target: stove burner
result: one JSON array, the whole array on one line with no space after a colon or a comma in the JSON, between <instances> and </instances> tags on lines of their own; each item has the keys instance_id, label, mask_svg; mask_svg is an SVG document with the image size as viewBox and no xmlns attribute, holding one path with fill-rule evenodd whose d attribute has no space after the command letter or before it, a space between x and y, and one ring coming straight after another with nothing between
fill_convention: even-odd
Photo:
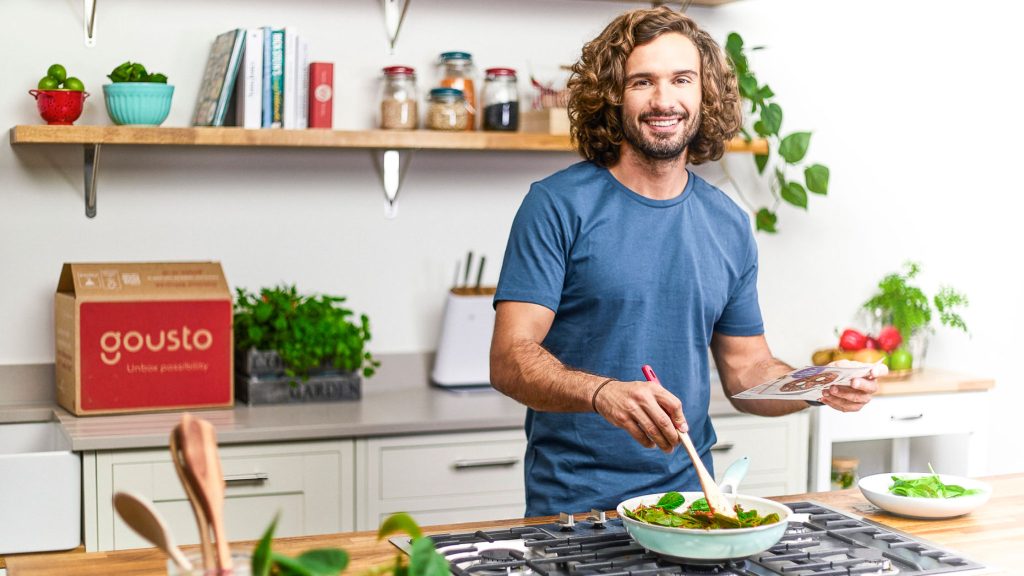
<instances>
[{"instance_id":1,"label":"stove burner","mask_svg":"<svg viewBox=\"0 0 1024 576\"><path fill-rule=\"evenodd\" d=\"M484 561L491 562L503 562L519 560L523 558L523 553L516 550L505 548L494 548L484 550L479 553L479 558Z\"/></svg>"}]
</instances>

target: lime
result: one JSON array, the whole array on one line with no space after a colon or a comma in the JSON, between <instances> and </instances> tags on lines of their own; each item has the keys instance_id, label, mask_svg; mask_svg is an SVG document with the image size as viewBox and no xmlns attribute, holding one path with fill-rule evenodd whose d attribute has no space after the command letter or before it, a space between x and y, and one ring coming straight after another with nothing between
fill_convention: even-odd
<instances>
[{"instance_id":1,"label":"lime","mask_svg":"<svg viewBox=\"0 0 1024 576\"><path fill-rule=\"evenodd\" d=\"M903 348L899 348L891 353L889 361L889 368L893 371L908 370L912 368L913 362L913 357L907 349Z\"/></svg>"},{"instance_id":2,"label":"lime","mask_svg":"<svg viewBox=\"0 0 1024 576\"><path fill-rule=\"evenodd\" d=\"M41 90L54 90L59 88L59 81L51 76L46 76L38 81L37 88Z\"/></svg>"},{"instance_id":3,"label":"lime","mask_svg":"<svg viewBox=\"0 0 1024 576\"><path fill-rule=\"evenodd\" d=\"M64 82L67 77L67 73L65 67L59 64L54 64L49 67L47 71L47 75L57 80L57 83Z\"/></svg>"},{"instance_id":4,"label":"lime","mask_svg":"<svg viewBox=\"0 0 1024 576\"><path fill-rule=\"evenodd\" d=\"M63 84L63 88L68 90L75 91L84 91L84 84L80 80L75 77L68 77Z\"/></svg>"}]
</instances>

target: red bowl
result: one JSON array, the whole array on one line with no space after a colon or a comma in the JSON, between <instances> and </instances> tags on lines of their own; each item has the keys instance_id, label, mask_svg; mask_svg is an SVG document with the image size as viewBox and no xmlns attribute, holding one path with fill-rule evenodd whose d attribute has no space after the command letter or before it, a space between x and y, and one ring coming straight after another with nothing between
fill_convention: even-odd
<instances>
[{"instance_id":1,"label":"red bowl","mask_svg":"<svg viewBox=\"0 0 1024 576\"><path fill-rule=\"evenodd\" d=\"M90 94L83 91L59 90L33 90L28 92L36 98L38 111L43 119L50 125L70 125L79 118L82 112L84 101Z\"/></svg>"}]
</instances>

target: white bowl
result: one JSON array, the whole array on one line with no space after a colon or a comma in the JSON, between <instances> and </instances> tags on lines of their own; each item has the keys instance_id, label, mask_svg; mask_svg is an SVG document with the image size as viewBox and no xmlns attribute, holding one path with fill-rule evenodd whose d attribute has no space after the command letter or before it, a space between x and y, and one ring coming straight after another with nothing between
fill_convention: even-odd
<instances>
[{"instance_id":1,"label":"white bowl","mask_svg":"<svg viewBox=\"0 0 1024 576\"><path fill-rule=\"evenodd\" d=\"M945 484L959 485L967 489L979 489L980 493L952 498L930 498L901 496L890 493L889 489L893 484L892 476L911 479L931 476L931 473L886 473L868 476L859 481L858 486L865 498L877 507L897 515L913 518L931 519L948 518L968 514L988 501L992 492L991 487L986 483L970 478L943 474L939 474L940 480Z\"/></svg>"}]
</instances>

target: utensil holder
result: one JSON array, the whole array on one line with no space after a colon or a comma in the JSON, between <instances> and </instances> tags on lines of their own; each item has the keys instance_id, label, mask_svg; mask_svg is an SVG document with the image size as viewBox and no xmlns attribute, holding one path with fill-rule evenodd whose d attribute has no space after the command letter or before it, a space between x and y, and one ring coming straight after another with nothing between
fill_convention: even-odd
<instances>
[{"instance_id":1,"label":"utensil holder","mask_svg":"<svg viewBox=\"0 0 1024 576\"><path fill-rule=\"evenodd\" d=\"M439 342L431 379L434 384L443 387L489 386L489 355L495 315L493 304L495 287L466 288L452 288L448 294L444 309Z\"/></svg>"}]
</instances>

